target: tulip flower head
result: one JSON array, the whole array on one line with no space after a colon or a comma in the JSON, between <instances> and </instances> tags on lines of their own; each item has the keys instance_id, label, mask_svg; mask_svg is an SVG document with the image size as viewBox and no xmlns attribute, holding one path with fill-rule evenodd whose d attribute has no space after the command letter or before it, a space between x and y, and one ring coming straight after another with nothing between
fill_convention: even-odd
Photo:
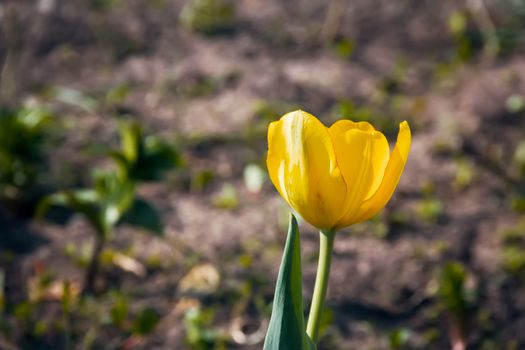
<instances>
[{"instance_id":1,"label":"tulip flower head","mask_svg":"<svg viewBox=\"0 0 525 350\"><path fill-rule=\"evenodd\" d=\"M307 221L317 228L324 230L336 230L371 218L387 204L395 190L407 160L411 142L411 132L407 122L403 121L400 126L396 144L392 152L386 137L367 122L353 122L349 120L339 120L329 127L324 126L317 118L306 112L299 110L284 115L281 119L270 124L268 132L268 148L267 165L271 181L285 200Z\"/></svg>"}]
</instances>

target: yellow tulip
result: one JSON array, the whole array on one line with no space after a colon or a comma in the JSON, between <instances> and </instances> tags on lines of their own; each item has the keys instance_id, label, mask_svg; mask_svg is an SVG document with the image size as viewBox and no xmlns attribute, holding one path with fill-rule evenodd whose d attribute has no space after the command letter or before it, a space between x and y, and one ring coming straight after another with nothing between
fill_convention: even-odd
<instances>
[{"instance_id":1,"label":"yellow tulip","mask_svg":"<svg viewBox=\"0 0 525 350\"><path fill-rule=\"evenodd\" d=\"M283 198L307 221L321 230L334 230L367 220L376 214L387 204L395 190L407 160L411 142L411 132L408 124L405 120L400 126L396 144L391 154L388 142L384 135L367 122L338 121L328 128L312 115L300 110L286 114L279 120L270 124L268 132L268 149L267 166L271 180Z\"/></svg>"}]
</instances>

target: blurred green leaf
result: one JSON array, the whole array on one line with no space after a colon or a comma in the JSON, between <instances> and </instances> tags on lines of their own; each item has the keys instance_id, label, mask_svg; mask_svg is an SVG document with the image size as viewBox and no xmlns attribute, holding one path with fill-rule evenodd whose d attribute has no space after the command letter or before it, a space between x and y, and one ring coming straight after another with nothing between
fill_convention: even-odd
<instances>
[{"instance_id":1,"label":"blurred green leaf","mask_svg":"<svg viewBox=\"0 0 525 350\"><path fill-rule=\"evenodd\" d=\"M191 186L192 190L201 191L202 191L207 187L209 186L211 182L215 179L215 173L211 170L204 170L200 171L192 177L191 182Z\"/></svg>"},{"instance_id":2,"label":"blurred green leaf","mask_svg":"<svg viewBox=\"0 0 525 350\"><path fill-rule=\"evenodd\" d=\"M389 345L391 350L399 350L401 349L407 344L410 337L410 332L406 329L396 329L389 334Z\"/></svg>"},{"instance_id":3,"label":"blurred green leaf","mask_svg":"<svg viewBox=\"0 0 525 350\"><path fill-rule=\"evenodd\" d=\"M147 307L140 312L137 316L134 323L133 332L139 335L146 335L152 332L159 321L160 320L160 316L156 310Z\"/></svg>"},{"instance_id":4,"label":"blurred green leaf","mask_svg":"<svg viewBox=\"0 0 525 350\"><path fill-rule=\"evenodd\" d=\"M516 213L520 213L521 214L525 213L525 193L524 195L518 196L512 199L512 208Z\"/></svg>"},{"instance_id":5,"label":"blurred green leaf","mask_svg":"<svg viewBox=\"0 0 525 350\"><path fill-rule=\"evenodd\" d=\"M138 227L142 228L146 230L159 236L163 234L163 225L161 216L158 212L151 204L144 200L140 198L135 198L133 203L129 210L126 211L122 218L120 222L129 224Z\"/></svg>"},{"instance_id":6,"label":"blurred green leaf","mask_svg":"<svg viewBox=\"0 0 525 350\"><path fill-rule=\"evenodd\" d=\"M119 221L126 211L130 209L135 197L135 184L127 180L121 178L112 172L105 172L103 171L95 174L95 179L94 188L98 195L99 199L100 211L104 226L108 228L113 227Z\"/></svg>"},{"instance_id":7,"label":"blurred green leaf","mask_svg":"<svg viewBox=\"0 0 525 350\"><path fill-rule=\"evenodd\" d=\"M235 209L239 205L239 201L237 191L233 185L229 184L224 184L220 192L212 196L211 200L213 205L218 208L225 209Z\"/></svg>"},{"instance_id":8,"label":"blurred green leaf","mask_svg":"<svg viewBox=\"0 0 525 350\"><path fill-rule=\"evenodd\" d=\"M466 29L467 25L467 19L465 13L461 11L454 11L449 17L449 29L451 33L455 34L459 34L463 33Z\"/></svg>"},{"instance_id":9,"label":"blurred green leaf","mask_svg":"<svg viewBox=\"0 0 525 350\"><path fill-rule=\"evenodd\" d=\"M135 195L135 185L111 172L99 172L95 174L94 185L92 189L83 189L59 192L43 199L38 207L36 216L42 218L51 206L63 206L68 207L78 213L83 215L94 228L99 235L106 235L110 234L113 228L133 203Z\"/></svg>"},{"instance_id":10,"label":"blurred green leaf","mask_svg":"<svg viewBox=\"0 0 525 350\"><path fill-rule=\"evenodd\" d=\"M67 314L71 311L72 301L73 301L72 297L71 284L69 280L65 280L63 283L62 288L62 296L61 300L63 312Z\"/></svg>"},{"instance_id":11,"label":"blurred green leaf","mask_svg":"<svg viewBox=\"0 0 525 350\"><path fill-rule=\"evenodd\" d=\"M81 189L83 190L69 191L64 191L50 195L41 200L37 208L35 216L38 218L43 218L51 206L62 206L67 207L80 214L82 214L95 229L97 233L102 234L104 231L104 226L98 205L99 198L97 192L91 189Z\"/></svg>"},{"instance_id":12,"label":"blurred green leaf","mask_svg":"<svg viewBox=\"0 0 525 350\"><path fill-rule=\"evenodd\" d=\"M105 98L105 102L110 105L115 105L123 103L126 98L129 94L130 90L130 86L127 84L118 84L110 89L110 90L106 92Z\"/></svg>"},{"instance_id":13,"label":"blurred green leaf","mask_svg":"<svg viewBox=\"0 0 525 350\"><path fill-rule=\"evenodd\" d=\"M514 164L518 167L521 177L525 177L525 140L521 140L518 144L514 152L513 160Z\"/></svg>"},{"instance_id":14,"label":"blurred green leaf","mask_svg":"<svg viewBox=\"0 0 525 350\"><path fill-rule=\"evenodd\" d=\"M111 323L118 327L122 327L128 316L129 312L129 305L127 300L123 295L118 294L115 299L111 307L110 311Z\"/></svg>"},{"instance_id":15,"label":"blurred green leaf","mask_svg":"<svg viewBox=\"0 0 525 350\"><path fill-rule=\"evenodd\" d=\"M517 113L521 112L525 110L525 101L523 97L522 96L517 94L512 94L514 95L511 95L506 99L505 104L506 108L509 113Z\"/></svg>"},{"instance_id":16,"label":"blurred green leaf","mask_svg":"<svg viewBox=\"0 0 525 350\"><path fill-rule=\"evenodd\" d=\"M134 122L128 122L121 121L119 124L119 129L121 141L121 151L124 158L128 162L132 164L136 162L138 158L140 153L143 153L143 133L141 128L138 123Z\"/></svg>"},{"instance_id":17,"label":"blurred green leaf","mask_svg":"<svg viewBox=\"0 0 525 350\"><path fill-rule=\"evenodd\" d=\"M524 276L525 268L525 221L521 221L516 226L502 230L503 246L503 259L502 263L505 270L515 276Z\"/></svg>"},{"instance_id":18,"label":"blurred green leaf","mask_svg":"<svg viewBox=\"0 0 525 350\"><path fill-rule=\"evenodd\" d=\"M454 186L459 189L467 188L472 182L475 175L475 170L473 164L465 158L461 158L456 161L457 170L456 171L456 175L454 179Z\"/></svg>"},{"instance_id":19,"label":"blurred green leaf","mask_svg":"<svg viewBox=\"0 0 525 350\"><path fill-rule=\"evenodd\" d=\"M232 30L235 23L235 8L233 2L226 0L188 0L185 4L181 11L179 19L182 25L189 30L209 35Z\"/></svg>"},{"instance_id":20,"label":"blurred green leaf","mask_svg":"<svg viewBox=\"0 0 525 350\"><path fill-rule=\"evenodd\" d=\"M186 341L192 350L208 350L222 348L220 347L224 340L224 336L219 332L213 328L212 323L214 314L213 310L208 310L197 307L192 307L185 313L184 320L184 326L186 334Z\"/></svg>"},{"instance_id":21,"label":"blurred green leaf","mask_svg":"<svg viewBox=\"0 0 525 350\"><path fill-rule=\"evenodd\" d=\"M89 0L89 3L92 8L99 11L106 11L112 9L116 7L120 4L120 0Z\"/></svg>"},{"instance_id":22,"label":"blurred green leaf","mask_svg":"<svg viewBox=\"0 0 525 350\"><path fill-rule=\"evenodd\" d=\"M127 122L121 121L119 126L121 141L121 150L109 150L108 154L116 163L119 169L121 175L135 181L156 181L161 179L164 172L181 165L181 155L175 147L153 136L144 136L143 130L137 122Z\"/></svg>"},{"instance_id":23,"label":"blurred green leaf","mask_svg":"<svg viewBox=\"0 0 525 350\"><path fill-rule=\"evenodd\" d=\"M467 62L473 57L474 53L482 47L484 39L482 34L476 25L471 25L472 20L471 15L468 11L462 10L458 10L453 12L452 12L449 18L449 30L455 42L455 60L458 62Z\"/></svg>"},{"instance_id":24,"label":"blurred green leaf","mask_svg":"<svg viewBox=\"0 0 525 350\"><path fill-rule=\"evenodd\" d=\"M339 57L343 59L347 59L351 56L354 51L355 47L356 44L354 40L348 39L342 39L335 41L332 45L332 47L334 51Z\"/></svg>"},{"instance_id":25,"label":"blurred green leaf","mask_svg":"<svg viewBox=\"0 0 525 350\"><path fill-rule=\"evenodd\" d=\"M467 273L464 266L456 261L445 265L441 273L439 281L439 287L438 294L442 304L452 318L451 331L452 343L460 342L464 342L467 336L469 312L472 302L468 291L466 287L467 277Z\"/></svg>"},{"instance_id":26,"label":"blurred green leaf","mask_svg":"<svg viewBox=\"0 0 525 350\"><path fill-rule=\"evenodd\" d=\"M525 249L518 246L506 246L503 252L503 265L506 270L511 273L516 275L522 273L525 267Z\"/></svg>"},{"instance_id":27,"label":"blurred green leaf","mask_svg":"<svg viewBox=\"0 0 525 350\"><path fill-rule=\"evenodd\" d=\"M444 212L444 206L442 201L437 198L426 198L419 201L416 206L416 212L418 216L428 222L432 223L436 223Z\"/></svg>"},{"instance_id":28,"label":"blurred green leaf","mask_svg":"<svg viewBox=\"0 0 525 350\"><path fill-rule=\"evenodd\" d=\"M440 278L439 294L448 310L455 314L465 314L467 308L467 304L465 290L465 284L467 275L464 266L459 263L454 262L452 263L448 263L443 269Z\"/></svg>"},{"instance_id":29,"label":"blurred green leaf","mask_svg":"<svg viewBox=\"0 0 525 350\"><path fill-rule=\"evenodd\" d=\"M50 131L54 121L50 113L42 109L36 108L24 108L17 110L9 110L0 108L0 197L16 200L26 197L40 184L45 172L46 157L44 153Z\"/></svg>"}]
</instances>

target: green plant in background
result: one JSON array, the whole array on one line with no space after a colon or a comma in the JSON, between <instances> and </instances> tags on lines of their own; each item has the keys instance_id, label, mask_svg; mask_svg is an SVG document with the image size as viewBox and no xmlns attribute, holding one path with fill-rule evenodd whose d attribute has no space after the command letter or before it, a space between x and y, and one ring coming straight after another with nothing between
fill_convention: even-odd
<instances>
[{"instance_id":1,"label":"green plant in background","mask_svg":"<svg viewBox=\"0 0 525 350\"><path fill-rule=\"evenodd\" d=\"M152 206L142 199L136 196L136 184L119 176L115 172L99 171L94 176L94 182L91 188L76 190L64 191L46 197L39 206L36 216L41 217L46 213L50 206L64 206L84 216L93 229L95 236L95 243L89 260L85 278L84 288L86 292L93 292L100 265L101 255L108 240L112 238L117 224L126 223L141 227L150 232L161 235L162 227L160 216Z\"/></svg>"},{"instance_id":2,"label":"green plant in background","mask_svg":"<svg viewBox=\"0 0 525 350\"><path fill-rule=\"evenodd\" d=\"M52 114L44 110L36 108L22 108L16 111L0 109L0 198L7 201L16 206L22 202L35 199L38 189L42 185L46 161L45 152L46 141L53 124Z\"/></svg>"},{"instance_id":3,"label":"green plant in background","mask_svg":"<svg viewBox=\"0 0 525 350\"><path fill-rule=\"evenodd\" d=\"M404 348L407 344L410 338L410 333L411 332L406 329L396 329L389 334L389 346L391 350L399 350Z\"/></svg>"},{"instance_id":4,"label":"green plant in background","mask_svg":"<svg viewBox=\"0 0 525 350\"><path fill-rule=\"evenodd\" d=\"M95 242L86 272L84 288L84 292L93 292L95 288L95 282L100 268L101 256L107 241L114 236L116 226L120 224L128 224L133 225L158 235L162 235L162 221L158 212L146 201L136 195L136 190L141 181L151 181L160 179L162 173L178 164L180 160L179 153L173 148L159 139L151 137L144 137L141 127L135 123L120 123L122 149L110 151L109 154L116 163L117 171L95 171L93 179L93 184L91 188L63 191L49 196L42 200L38 209L37 216L42 218L51 206L64 206L84 216L92 227L95 235Z\"/></svg>"},{"instance_id":5,"label":"green plant in background","mask_svg":"<svg viewBox=\"0 0 525 350\"><path fill-rule=\"evenodd\" d=\"M108 293L101 295L96 298L88 297L84 297L79 299L74 312L75 316L82 316L91 320L91 331L87 333L77 334L77 339L76 343L96 343L91 346L83 346L82 349L93 349L103 348L103 346L98 338L98 334L107 331L108 328L115 327L126 334L130 339L144 337L154 331L161 318L159 312L155 309L148 305L134 306L129 294L121 290L113 290ZM84 341L77 341L80 337Z\"/></svg>"},{"instance_id":6,"label":"green plant in background","mask_svg":"<svg viewBox=\"0 0 525 350\"><path fill-rule=\"evenodd\" d=\"M415 209L418 216L426 222L434 224L438 222L444 211L443 202L437 198L430 197L419 200Z\"/></svg>"},{"instance_id":7,"label":"green plant in background","mask_svg":"<svg viewBox=\"0 0 525 350\"><path fill-rule=\"evenodd\" d=\"M217 208L228 209L232 210L239 206L239 200L237 192L235 188L232 184L223 184L221 191L214 195L211 199L212 204Z\"/></svg>"},{"instance_id":8,"label":"green plant in background","mask_svg":"<svg viewBox=\"0 0 525 350\"><path fill-rule=\"evenodd\" d=\"M503 252L502 250L503 257L502 261L503 267L512 277L520 279L521 281L525 281L525 221L521 220L515 227L507 228L502 232L503 246Z\"/></svg>"},{"instance_id":9,"label":"green plant in background","mask_svg":"<svg viewBox=\"0 0 525 350\"><path fill-rule=\"evenodd\" d=\"M507 1L495 2L491 4L484 0L472 0L466 2L466 8L461 10L456 10L449 15L449 30L455 42L455 57L457 61L462 62L470 61L479 50L482 54L484 59L488 60L492 60L502 55L508 54L518 47L523 41L523 25L525 17L525 4L521 1ZM504 12L505 16L499 16Z\"/></svg>"},{"instance_id":10,"label":"green plant in background","mask_svg":"<svg viewBox=\"0 0 525 350\"><path fill-rule=\"evenodd\" d=\"M467 343L468 330L469 322L469 312L472 307L472 296L466 287L467 277L467 273L464 266L458 262L454 262L446 265L441 272L439 283L439 289L438 294L443 307L447 312L451 320L449 330L453 350L465 350Z\"/></svg>"},{"instance_id":11,"label":"green plant in background","mask_svg":"<svg viewBox=\"0 0 525 350\"><path fill-rule=\"evenodd\" d=\"M235 22L235 8L232 2L225 0L191 0L186 2L180 14L179 20L183 26L192 31L208 35L229 31L233 29Z\"/></svg>"},{"instance_id":12,"label":"green plant in background","mask_svg":"<svg viewBox=\"0 0 525 350\"><path fill-rule=\"evenodd\" d=\"M120 5L120 0L89 0L89 5L94 9L98 11L106 11L114 8Z\"/></svg>"},{"instance_id":13,"label":"green plant in background","mask_svg":"<svg viewBox=\"0 0 525 350\"><path fill-rule=\"evenodd\" d=\"M225 350L225 335L213 328L211 324L214 316L213 310L204 310L200 307L192 307L184 314L184 326L186 333L186 344L193 350Z\"/></svg>"},{"instance_id":14,"label":"green plant in background","mask_svg":"<svg viewBox=\"0 0 525 350\"><path fill-rule=\"evenodd\" d=\"M521 178L525 178L525 140L521 140L518 144L514 152L513 161L518 171Z\"/></svg>"},{"instance_id":15,"label":"green plant in background","mask_svg":"<svg viewBox=\"0 0 525 350\"><path fill-rule=\"evenodd\" d=\"M477 47L481 46L481 38L478 32L472 30L469 24L470 17L468 12L464 11L454 11L449 18L449 29L454 39L456 52L455 53L457 61L464 62L469 61L473 55Z\"/></svg>"},{"instance_id":16,"label":"green plant in background","mask_svg":"<svg viewBox=\"0 0 525 350\"><path fill-rule=\"evenodd\" d=\"M417 201L414 209L417 216L425 222L432 224L438 223L443 216L445 212L445 208L444 203L441 199L437 197L436 192L435 185L432 181L428 181L423 183L420 190L422 198ZM453 181L456 182L457 178Z\"/></svg>"},{"instance_id":17,"label":"green plant in background","mask_svg":"<svg viewBox=\"0 0 525 350\"><path fill-rule=\"evenodd\" d=\"M466 188L471 185L474 179L476 174L476 170L473 163L469 161L466 157L461 157L456 159L455 158L456 168L456 174L453 183L454 187L459 190Z\"/></svg>"},{"instance_id":18,"label":"green plant in background","mask_svg":"<svg viewBox=\"0 0 525 350\"><path fill-rule=\"evenodd\" d=\"M331 45L332 50L342 59L346 60L350 58L354 52L356 48L356 42L353 40L349 38L339 38L341 39L336 39Z\"/></svg>"},{"instance_id":19,"label":"green plant in background","mask_svg":"<svg viewBox=\"0 0 525 350\"><path fill-rule=\"evenodd\" d=\"M108 152L109 156L116 162L119 173L122 177L132 181L141 182L157 181L161 179L164 172L168 170L176 168L182 164L182 159L180 154L176 148L157 137L152 135L145 136L142 127L136 122L122 121L118 123L121 142L121 147L117 150L112 150Z\"/></svg>"},{"instance_id":20,"label":"green plant in background","mask_svg":"<svg viewBox=\"0 0 525 350\"><path fill-rule=\"evenodd\" d=\"M136 317L133 327L133 333L139 335L146 335L152 332L155 327L160 320L160 316L157 311L149 307L145 307L147 308L142 309Z\"/></svg>"},{"instance_id":21,"label":"green plant in background","mask_svg":"<svg viewBox=\"0 0 525 350\"><path fill-rule=\"evenodd\" d=\"M525 102L524 97L519 94L510 94L505 101L505 108L507 112L511 114L516 115L525 111Z\"/></svg>"}]
</instances>

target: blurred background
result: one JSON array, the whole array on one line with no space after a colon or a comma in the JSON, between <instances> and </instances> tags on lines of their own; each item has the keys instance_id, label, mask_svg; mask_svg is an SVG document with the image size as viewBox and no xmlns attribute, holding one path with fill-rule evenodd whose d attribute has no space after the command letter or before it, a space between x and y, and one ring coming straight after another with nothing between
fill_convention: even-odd
<instances>
[{"instance_id":1,"label":"blurred background","mask_svg":"<svg viewBox=\"0 0 525 350\"><path fill-rule=\"evenodd\" d=\"M525 349L525 22L524 0L390 1L370 0L1 0L0 15L0 349L190 349L261 349L269 317L276 275L284 243L289 209L267 179L265 163L267 124L297 107L314 114L328 124L342 118L370 121L394 143L399 122L408 119L414 135L410 158L392 202L376 219L338 232L320 349ZM309 305L315 274L318 238L314 228L301 223L305 303Z\"/></svg>"}]
</instances>

